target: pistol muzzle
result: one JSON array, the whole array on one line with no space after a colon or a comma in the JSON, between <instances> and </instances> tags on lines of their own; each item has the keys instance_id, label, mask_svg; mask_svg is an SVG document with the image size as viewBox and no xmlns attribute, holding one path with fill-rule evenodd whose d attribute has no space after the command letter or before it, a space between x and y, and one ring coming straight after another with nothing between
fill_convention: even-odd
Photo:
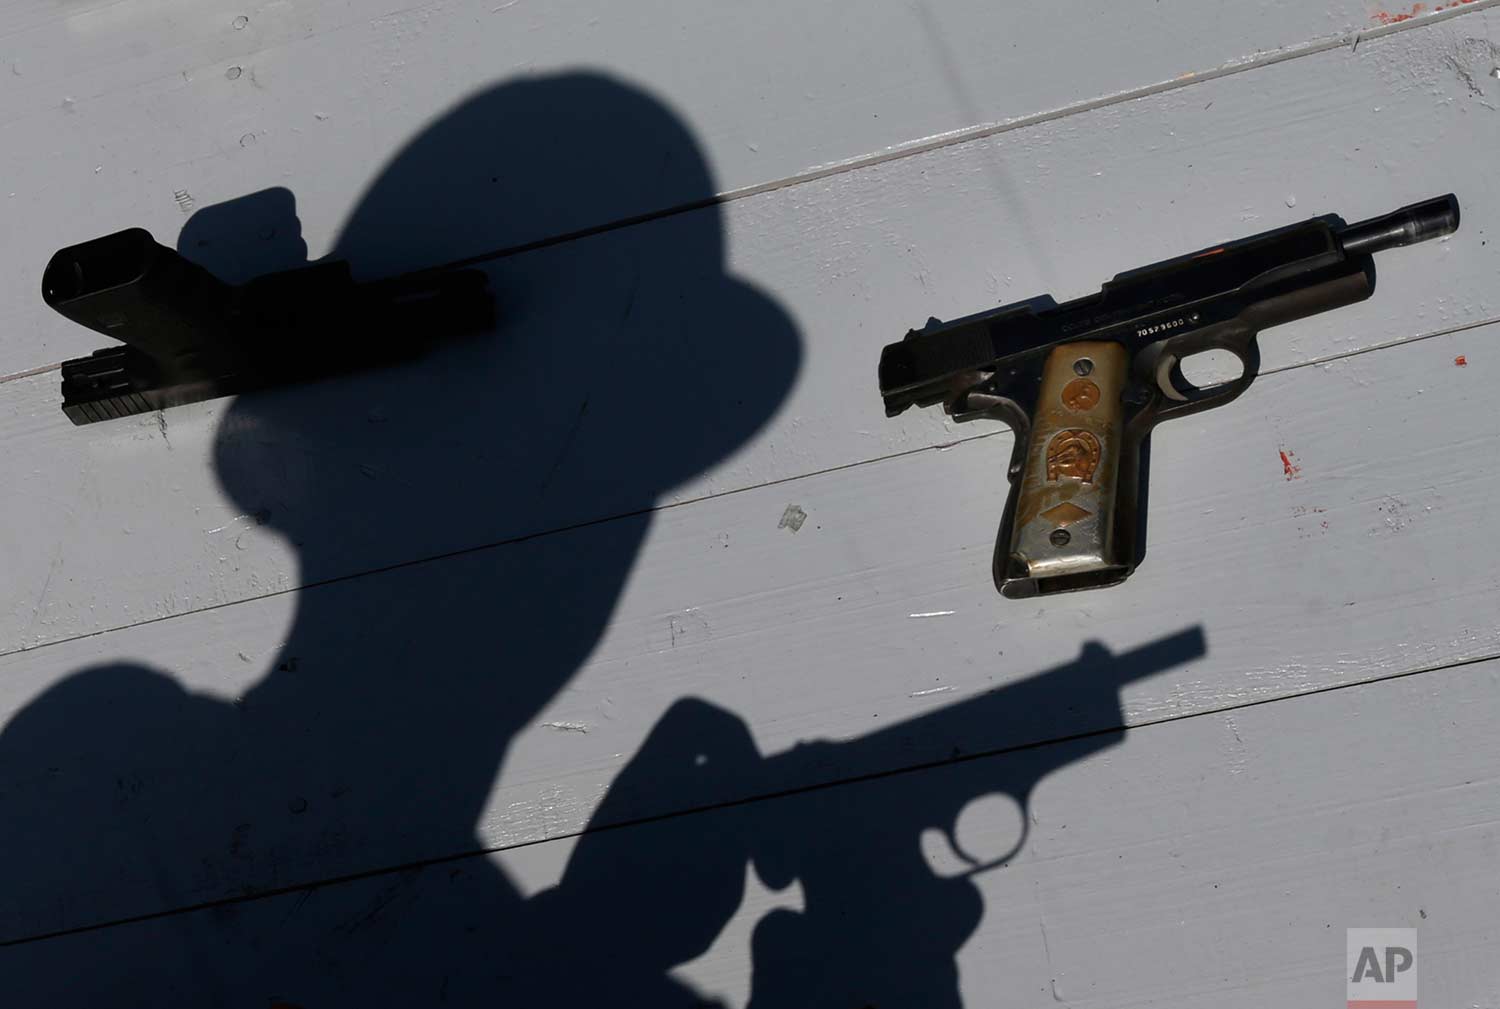
<instances>
[{"instance_id":1,"label":"pistol muzzle","mask_svg":"<svg viewBox=\"0 0 1500 1009\"><path fill-rule=\"evenodd\" d=\"M1457 230L1460 222L1460 212L1456 195L1451 194L1407 206L1385 215L1345 227L1338 234L1346 254L1373 253L1396 247L1408 245L1451 234Z\"/></svg>"}]
</instances>

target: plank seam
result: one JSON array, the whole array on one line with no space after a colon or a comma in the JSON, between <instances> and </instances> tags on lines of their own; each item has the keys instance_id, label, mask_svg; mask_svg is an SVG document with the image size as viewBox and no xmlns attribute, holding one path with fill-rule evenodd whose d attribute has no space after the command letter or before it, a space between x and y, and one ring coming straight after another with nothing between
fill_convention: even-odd
<instances>
[{"instance_id":1,"label":"plank seam","mask_svg":"<svg viewBox=\"0 0 1500 1009\"><path fill-rule=\"evenodd\" d=\"M1203 71L1190 71L1175 78L1009 120L966 127L889 147L885 150L809 169L773 180L727 190L699 199L472 255L417 272L422 275L463 268L544 249L800 185L1043 124L1301 58L1313 56L1348 46L1353 53L1361 42L1406 31L1419 30L1463 15L1476 13L1500 5L1500 0L1458 0L1461 6L1349 32L1246 57ZM61 367L57 364L0 376L0 384Z\"/></svg>"},{"instance_id":2,"label":"plank seam","mask_svg":"<svg viewBox=\"0 0 1500 1009\"><path fill-rule=\"evenodd\" d=\"M647 825L695 815L743 807L867 782L925 772L1120 732L1132 733L1145 729L1378 684L1487 663L1500 659L1499 652L1476 657L1270 697L1249 700L1194 712L1070 734L956 757L862 774L831 781L715 803L563 833L531 841L472 849L447 855L212 900L13 939L0 940L0 948L15 947L217 908L244 904L306 891L420 870L461 860L521 849L572 838ZM1009 862L992 868L1006 869Z\"/></svg>"},{"instance_id":3,"label":"plank seam","mask_svg":"<svg viewBox=\"0 0 1500 1009\"><path fill-rule=\"evenodd\" d=\"M60 370L62 366L61 363L54 363L11 374L0 376L0 384Z\"/></svg>"},{"instance_id":4,"label":"plank seam","mask_svg":"<svg viewBox=\"0 0 1500 1009\"><path fill-rule=\"evenodd\" d=\"M1418 29L1498 5L1500 0L1458 0L1463 6L1437 11L1400 21L1356 30L1231 61L1206 71L1189 71L1173 79L1067 105L1051 110L997 123L973 126L898 145L883 151L811 169L778 180L734 189L719 195L718 202L728 202L958 145L1171 91L1257 69L1350 46L1351 54L1361 42L1405 31Z\"/></svg>"},{"instance_id":5,"label":"plank seam","mask_svg":"<svg viewBox=\"0 0 1500 1009\"><path fill-rule=\"evenodd\" d=\"M1008 427L993 430L763 482L607 516L427 556L405 560L266 593L60 638L40 643L0 650L0 659L177 619L185 618L362 578L520 544L551 536L571 533L596 526L837 473L1010 434ZM1307 367L1319 366L1377 351L1409 346L1420 342L1500 323L1498 316L1420 335L1331 355L1262 372L1260 377L1288 373Z\"/></svg>"}]
</instances>

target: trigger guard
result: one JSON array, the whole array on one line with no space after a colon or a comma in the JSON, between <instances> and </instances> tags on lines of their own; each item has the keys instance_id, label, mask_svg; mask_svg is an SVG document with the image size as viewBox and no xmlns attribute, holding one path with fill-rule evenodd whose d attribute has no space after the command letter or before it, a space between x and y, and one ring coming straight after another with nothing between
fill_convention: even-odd
<instances>
[{"instance_id":1,"label":"trigger guard","mask_svg":"<svg viewBox=\"0 0 1500 1009\"><path fill-rule=\"evenodd\" d=\"M968 877L1006 866L1019 854L1024 847L1029 836L1029 821L1023 814L1021 833L1012 848L999 857L982 862L974 858L961 847L953 830L944 830L950 848L953 853L971 867L963 875Z\"/></svg>"},{"instance_id":2,"label":"trigger guard","mask_svg":"<svg viewBox=\"0 0 1500 1009\"><path fill-rule=\"evenodd\" d=\"M1217 344L1194 352L1191 356L1216 350L1229 353L1239 362L1242 372L1240 376L1207 386L1198 386L1189 381L1181 369L1182 358L1175 354L1163 354L1157 365L1157 386L1167 398L1182 403L1187 403L1209 399L1218 396L1251 379L1251 363L1239 349L1231 345Z\"/></svg>"},{"instance_id":3,"label":"trigger guard","mask_svg":"<svg viewBox=\"0 0 1500 1009\"><path fill-rule=\"evenodd\" d=\"M960 844L956 835L956 825L944 828L945 838L952 852L973 871L977 869L981 863L967 852Z\"/></svg>"},{"instance_id":4,"label":"trigger guard","mask_svg":"<svg viewBox=\"0 0 1500 1009\"><path fill-rule=\"evenodd\" d=\"M981 868L991 868L1004 866L1014 859L1024 847L1029 835L1029 818L1023 814L1021 833L1012 848L998 858L991 861L989 865Z\"/></svg>"}]
</instances>

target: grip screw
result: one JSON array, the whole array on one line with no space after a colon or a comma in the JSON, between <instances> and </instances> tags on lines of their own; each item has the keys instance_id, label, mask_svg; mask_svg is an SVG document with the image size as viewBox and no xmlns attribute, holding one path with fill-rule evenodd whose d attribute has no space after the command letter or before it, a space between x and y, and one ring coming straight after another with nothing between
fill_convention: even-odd
<instances>
[{"instance_id":1,"label":"grip screw","mask_svg":"<svg viewBox=\"0 0 1500 1009\"><path fill-rule=\"evenodd\" d=\"M1056 547L1062 547L1067 545L1071 539L1070 533L1065 529L1056 529L1051 533L1049 538L1052 545Z\"/></svg>"},{"instance_id":2,"label":"grip screw","mask_svg":"<svg viewBox=\"0 0 1500 1009\"><path fill-rule=\"evenodd\" d=\"M1085 357L1079 359L1074 362L1073 367L1074 372L1080 376L1087 376L1092 372L1094 365L1091 359Z\"/></svg>"}]
</instances>

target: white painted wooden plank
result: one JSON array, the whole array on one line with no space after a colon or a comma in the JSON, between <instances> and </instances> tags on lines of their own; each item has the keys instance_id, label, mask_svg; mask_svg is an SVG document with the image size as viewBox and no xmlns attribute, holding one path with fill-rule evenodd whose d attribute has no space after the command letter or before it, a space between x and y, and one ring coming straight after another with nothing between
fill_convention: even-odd
<instances>
[{"instance_id":1,"label":"white painted wooden plank","mask_svg":"<svg viewBox=\"0 0 1500 1009\"><path fill-rule=\"evenodd\" d=\"M307 3L161 0L91 0L63 5L27 0L0 13L0 122L6 123L8 155L0 163L7 217L0 305L31 305L50 248L130 225L148 226L170 241L186 204L206 205L272 185L292 184L301 198L304 230L314 251L327 250L379 164L432 120L500 79L520 80L496 134L475 133L456 154L483 175L514 177L516 163L539 157L552 130L582 133L566 147L588 167L552 165L569 173L543 203L504 218L483 240L503 246L741 188L958 129L1013 120L1256 58L1253 54L1335 39L1379 22L1362 0L1204 5L1186 0L1133 0L1097 10L1077 2L1018 9L968 0L931 5L879 0L851 19L838 4L777 0L750 8L664 0L624 7L585 0L551 3L441 0L400 8L370 0ZM715 182L684 164L656 173L665 158L683 158L674 131L606 107L587 109L591 95L547 82L549 75L581 68L638 83L689 123ZM7 308L1 374L59 359L94 342L61 324ZM630 188L610 183L622 164L650 166ZM477 193L450 191L443 195L472 211Z\"/></svg>"},{"instance_id":2,"label":"white painted wooden plank","mask_svg":"<svg viewBox=\"0 0 1500 1009\"><path fill-rule=\"evenodd\" d=\"M936 310L948 316L982 303L1046 292L1083 293L1117 270L1313 212L1371 213L1442 187L1460 189L1474 212L1489 199L1487 132L1470 128L1469 114L1484 115L1490 12L1478 10L1437 24L1260 70L879 166L753 202L754 210L732 210L725 229L737 259L803 316L806 300L846 286L858 315L838 296L837 333L856 325L901 330ZM267 173L239 163L225 185L192 193L182 178L163 193L188 193L197 209L269 186L291 186L300 226L280 208L198 215L182 235L185 249L232 274L290 265L308 248L348 256L366 273L426 265L504 245L519 235L557 230L545 222L563 206L587 224L607 214L591 207L663 185L703 199L714 191L689 124L647 94L606 78L577 76L501 83L444 112L378 171L376 154L361 163L349 193L335 200L316 189L339 161L331 151L292 145L311 164ZM41 268L54 247L128 225L145 224L170 244L183 219L175 199L151 215L127 209L101 220L103 167L28 161L16 171L33 171L84 220L60 228L54 198L18 203L5 261L16 264L6 297L0 374L45 365L104 342L47 311L37 298ZM1427 325L1486 312L1485 306L1459 305L1447 285L1422 278L1420 316ZM542 120L573 126L546 145L510 139L540 132ZM601 182L594 153L601 148L620 153ZM266 144L236 145L232 159L261 158ZM644 155L631 138L651 136L666 153ZM107 148L126 143L141 131L123 126L124 135L99 140ZM1439 160L1406 152L1435 150L1441 137L1450 151ZM1280 154L1273 169L1264 160L1268 134ZM91 136L122 118L77 127ZM215 162L185 155L186 172ZM1312 329L1351 341L1348 328ZM478 137L497 138L492 148L471 149ZM38 247L31 235L55 236Z\"/></svg>"},{"instance_id":3,"label":"white painted wooden plank","mask_svg":"<svg viewBox=\"0 0 1500 1009\"><path fill-rule=\"evenodd\" d=\"M14 471L34 478L0 490L12 526L1 543L0 644L7 650L671 502L742 488L967 436L928 411L884 419L873 378L879 347L932 312L949 317L1040 291L1076 296L1116 270L1329 209L1359 218L1452 188L1462 197L1467 223L1451 240L1383 255L1379 290L1369 303L1267 334L1264 359L1269 370L1493 317L1500 249L1487 246L1500 199L1490 167L1496 148L1485 89L1498 86L1468 39L1492 16L1483 11L1415 31L1134 102L509 260L494 269L509 323L494 343L450 352L417 368L76 431L56 413L54 374L0 385L0 427ZM457 225L423 230L390 195L375 198L351 227L371 254L430 261L453 253ZM416 518L397 529L345 519L371 498ZM310 541L301 562L255 527L255 514ZM412 226L381 232L382 212ZM437 128L440 148L462 123ZM271 465L250 481L234 474ZM718 258L727 234L728 275Z\"/></svg>"},{"instance_id":4,"label":"white painted wooden plank","mask_svg":"<svg viewBox=\"0 0 1500 1009\"><path fill-rule=\"evenodd\" d=\"M509 851L0 950L13 1004L387 1004L513 1004L728 1005L845 1005L1153 1007L1325 1007L1341 998L1347 926L1416 927L1422 1004L1490 1007L1497 993L1494 855L1500 840L1500 747L1491 728L1500 706L1500 664L1493 661L1081 740ZM1012 848L1019 829L1014 795L1044 772L1025 812L1031 832L1007 866L961 879L962 865L935 835L945 812L958 820L958 841L980 858ZM649 779L655 761L688 754L652 750L654 738L626 774Z\"/></svg>"},{"instance_id":5,"label":"white painted wooden plank","mask_svg":"<svg viewBox=\"0 0 1500 1009\"><path fill-rule=\"evenodd\" d=\"M1080 641L1098 638L1116 652L1200 624L1210 652L1114 693L1084 690L1053 719L1028 704L1004 716L911 732L899 752L843 751L819 771L826 780L1122 724L1139 724L1500 653L1493 603L1500 577L1484 516L1495 493L1494 326L1268 376L1251 398L1160 430L1154 448L1150 548L1144 568L1122 587L1028 604L998 600L989 584L989 551L1002 497L1006 438L983 439L536 539L10 655L0 661L1 787L32 835L138 853L75 901L57 902L84 883L40 878L2 907L5 935L49 930L463 851L474 843L505 847L580 830L629 753L673 700L691 694L741 714L765 753L811 738L858 736L1076 659ZM645 789L615 815L628 819L810 782L802 766L782 780ZM335 516L398 535L406 501L328 503ZM776 527L789 503L808 514L800 532ZM318 539L293 529L314 561Z\"/></svg>"}]
</instances>

